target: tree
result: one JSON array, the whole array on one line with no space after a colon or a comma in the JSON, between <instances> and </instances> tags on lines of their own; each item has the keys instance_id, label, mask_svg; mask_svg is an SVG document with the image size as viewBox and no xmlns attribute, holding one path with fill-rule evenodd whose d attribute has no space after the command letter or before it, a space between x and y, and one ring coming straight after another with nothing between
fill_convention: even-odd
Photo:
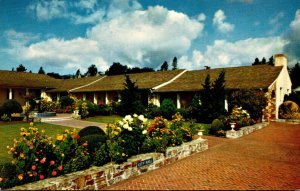
<instances>
[{"instance_id":1,"label":"tree","mask_svg":"<svg viewBox=\"0 0 300 191\"><path fill-rule=\"evenodd\" d=\"M163 61L165 62L161 65L161 71L167 71L168 69L168 65L167 61Z\"/></svg>"},{"instance_id":2,"label":"tree","mask_svg":"<svg viewBox=\"0 0 300 191\"><path fill-rule=\"evenodd\" d=\"M62 79L62 76L61 75L57 73L51 72L52 73L47 73L47 75L57 79Z\"/></svg>"},{"instance_id":3,"label":"tree","mask_svg":"<svg viewBox=\"0 0 300 191\"><path fill-rule=\"evenodd\" d=\"M225 72L226 71L222 70L218 77L214 82L212 86L212 94L214 98L213 104L214 112L215 112L214 117L215 118L219 117L219 116L224 114L226 112L225 109L225 98L226 94L225 87Z\"/></svg>"},{"instance_id":4,"label":"tree","mask_svg":"<svg viewBox=\"0 0 300 191\"><path fill-rule=\"evenodd\" d=\"M263 57L261 63L262 64L267 64L266 61L265 57Z\"/></svg>"},{"instance_id":5,"label":"tree","mask_svg":"<svg viewBox=\"0 0 300 191\"><path fill-rule=\"evenodd\" d=\"M26 72L27 69L21 64L16 68L17 73L18 72Z\"/></svg>"},{"instance_id":6,"label":"tree","mask_svg":"<svg viewBox=\"0 0 300 191\"><path fill-rule=\"evenodd\" d=\"M138 88L139 87L135 85L135 82L132 82L129 76L125 74L124 91L123 89L120 93L121 98L120 109L120 114L123 116L127 115L131 115L135 113L138 114L142 114L144 110L144 108L141 102L141 94Z\"/></svg>"},{"instance_id":7,"label":"tree","mask_svg":"<svg viewBox=\"0 0 300 191\"><path fill-rule=\"evenodd\" d=\"M77 77L75 78L80 78L81 77L81 73L79 68L76 72L75 76Z\"/></svg>"},{"instance_id":8,"label":"tree","mask_svg":"<svg viewBox=\"0 0 300 191\"><path fill-rule=\"evenodd\" d=\"M117 63L115 62L114 61L113 65L111 65L109 69L104 73L107 75L115 75L126 74L128 70L128 68L125 64L125 66L123 65L118 62Z\"/></svg>"},{"instance_id":9,"label":"tree","mask_svg":"<svg viewBox=\"0 0 300 191\"><path fill-rule=\"evenodd\" d=\"M258 58L255 58L255 60L253 64L251 65L257 65L261 64Z\"/></svg>"},{"instance_id":10,"label":"tree","mask_svg":"<svg viewBox=\"0 0 300 191\"><path fill-rule=\"evenodd\" d=\"M292 82L292 88L294 89L300 86L300 67L299 63L296 63L295 66L290 69L289 70L290 77Z\"/></svg>"},{"instance_id":11,"label":"tree","mask_svg":"<svg viewBox=\"0 0 300 191\"><path fill-rule=\"evenodd\" d=\"M98 72L98 70L96 66L97 65L92 64L92 65L88 67L88 69L86 73L86 75L91 76L96 76Z\"/></svg>"},{"instance_id":12,"label":"tree","mask_svg":"<svg viewBox=\"0 0 300 191\"><path fill-rule=\"evenodd\" d=\"M13 66L12 71L15 71L14 67Z\"/></svg>"},{"instance_id":13,"label":"tree","mask_svg":"<svg viewBox=\"0 0 300 191\"><path fill-rule=\"evenodd\" d=\"M203 85L202 83L203 89L200 93L201 100L200 109L201 115L200 119L197 120L206 123L211 123L213 116L211 111L213 110L213 104L212 104L214 99L213 96L211 83L210 79L210 75L208 74L205 79L205 81Z\"/></svg>"},{"instance_id":14,"label":"tree","mask_svg":"<svg viewBox=\"0 0 300 191\"><path fill-rule=\"evenodd\" d=\"M268 64L272 66L274 66L274 59L272 55L269 59Z\"/></svg>"},{"instance_id":15,"label":"tree","mask_svg":"<svg viewBox=\"0 0 300 191\"><path fill-rule=\"evenodd\" d=\"M177 68L177 57L175 57L173 58L172 67L173 67L172 70L176 70Z\"/></svg>"},{"instance_id":16,"label":"tree","mask_svg":"<svg viewBox=\"0 0 300 191\"><path fill-rule=\"evenodd\" d=\"M40 67L39 71L37 72L40 74L45 74L45 70L44 72L43 67Z\"/></svg>"}]
</instances>

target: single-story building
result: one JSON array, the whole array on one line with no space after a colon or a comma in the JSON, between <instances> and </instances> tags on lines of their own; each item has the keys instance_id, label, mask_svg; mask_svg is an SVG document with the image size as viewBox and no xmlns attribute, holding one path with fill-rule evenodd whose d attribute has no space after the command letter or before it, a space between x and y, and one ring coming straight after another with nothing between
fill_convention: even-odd
<instances>
[{"instance_id":1,"label":"single-story building","mask_svg":"<svg viewBox=\"0 0 300 191\"><path fill-rule=\"evenodd\" d=\"M287 59L282 53L275 56L275 66L267 65L246 66L226 68L199 70L185 70L181 69L177 70L129 74L130 79L135 82L138 88L142 90L142 103L146 105L152 103L159 106L163 99L168 98L172 99L178 108L186 108L190 103L195 93L201 91L206 75L210 74L211 80L214 81L223 69L225 72L225 87L227 90L246 89L258 89L268 93L268 105L263 116L267 119L278 119L278 109L284 98L284 95L291 93L291 80L288 73L287 66ZM96 104L108 104L119 99L119 92L124 89L125 75L87 77L74 79L55 79L42 74L20 73L5 71L0 71L1 80L0 81L0 103L7 99L15 99L24 104L26 95L35 94L40 94L40 97L47 98L51 100L58 100L62 96L70 94L80 99L92 101Z\"/></svg>"}]
</instances>

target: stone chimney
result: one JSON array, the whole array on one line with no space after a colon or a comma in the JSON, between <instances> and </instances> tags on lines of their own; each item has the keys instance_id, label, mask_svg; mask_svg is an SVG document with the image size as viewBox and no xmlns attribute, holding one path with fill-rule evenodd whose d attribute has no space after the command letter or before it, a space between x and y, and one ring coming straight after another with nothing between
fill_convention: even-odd
<instances>
[{"instance_id":1,"label":"stone chimney","mask_svg":"<svg viewBox=\"0 0 300 191\"><path fill-rule=\"evenodd\" d=\"M282 66L287 67L287 59L285 55L283 54L276 54L275 57L275 64L273 65L278 66Z\"/></svg>"}]
</instances>

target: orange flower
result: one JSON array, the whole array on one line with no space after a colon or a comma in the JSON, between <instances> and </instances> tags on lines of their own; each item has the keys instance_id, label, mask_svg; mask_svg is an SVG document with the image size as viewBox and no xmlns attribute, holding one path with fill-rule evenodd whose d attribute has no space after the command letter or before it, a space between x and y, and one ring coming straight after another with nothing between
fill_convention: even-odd
<instances>
[{"instance_id":1,"label":"orange flower","mask_svg":"<svg viewBox=\"0 0 300 191\"><path fill-rule=\"evenodd\" d=\"M22 180L23 178L23 174L19 174L18 177L19 180Z\"/></svg>"}]
</instances>

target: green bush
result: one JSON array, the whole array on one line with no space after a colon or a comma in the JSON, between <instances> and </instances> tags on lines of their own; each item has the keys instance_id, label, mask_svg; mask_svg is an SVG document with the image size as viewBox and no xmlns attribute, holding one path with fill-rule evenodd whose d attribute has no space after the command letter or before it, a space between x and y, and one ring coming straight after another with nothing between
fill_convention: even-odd
<instances>
[{"instance_id":1,"label":"green bush","mask_svg":"<svg viewBox=\"0 0 300 191\"><path fill-rule=\"evenodd\" d=\"M299 117L299 107L295 102L291 101L286 101L280 105L279 110L279 118L286 119L298 119Z\"/></svg>"},{"instance_id":2,"label":"green bush","mask_svg":"<svg viewBox=\"0 0 300 191\"><path fill-rule=\"evenodd\" d=\"M110 106L106 104L102 104L97 106L99 107L98 111L99 109L99 114L105 116L113 115L112 114L113 108Z\"/></svg>"},{"instance_id":3,"label":"green bush","mask_svg":"<svg viewBox=\"0 0 300 191\"><path fill-rule=\"evenodd\" d=\"M5 113L9 116L7 117L11 117L11 114L14 113L21 113L23 110L21 105L15 100L6 100L3 105L2 107L4 112Z\"/></svg>"},{"instance_id":4,"label":"green bush","mask_svg":"<svg viewBox=\"0 0 300 191\"><path fill-rule=\"evenodd\" d=\"M98 134L102 135L106 135L105 133L100 127L96 126L88 126L86 127L85 127L78 132L78 134L81 138L82 137L89 135Z\"/></svg>"},{"instance_id":5,"label":"green bush","mask_svg":"<svg viewBox=\"0 0 300 191\"><path fill-rule=\"evenodd\" d=\"M106 135L96 134L92 134L84 136L79 139L79 143L83 144L83 143L87 142L87 148L89 153L92 154L103 144L105 144L107 137L106 139Z\"/></svg>"},{"instance_id":6,"label":"green bush","mask_svg":"<svg viewBox=\"0 0 300 191\"><path fill-rule=\"evenodd\" d=\"M0 177L2 178L9 179L14 177L14 175L15 177L17 172L16 169L16 165L15 165L11 163L3 163L5 164L0 164Z\"/></svg>"},{"instance_id":7,"label":"green bush","mask_svg":"<svg viewBox=\"0 0 300 191\"><path fill-rule=\"evenodd\" d=\"M106 145L104 144L102 145L95 151L93 161L93 165L98 166L102 166L108 162L109 161L109 157Z\"/></svg>"},{"instance_id":8,"label":"green bush","mask_svg":"<svg viewBox=\"0 0 300 191\"><path fill-rule=\"evenodd\" d=\"M178 109L177 108L176 112L180 113L181 116L185 119L191 118L189 116L188 110L187 112L187 109L183 108L182 108Z\"/></svg>"},{"instance_id":9,"label":"green bush","mask_svg":"<svg viewBox=\"0 0 300 191\"><path fill-rule=\"evenodd\" d=\"M170 99L164 99L162 103L160 108L161 110L162 116L167 119L172 119L172 117L176 112L176 107L172 100Z\"/></svg>"},{"instance_id":10,"label":"green bush","mask_svg":"<svg viewBox=\"0 0 300 191\"><path fill-rule=\"evenodd\" d=\"M220 133L218 132L224 129L224 125L222 121L218 119L214 119L211 125L211 128L209 130L209 134L213 135L217 135Z\"/></svg>"},{"instance_id":11,"label":"green bush","mask_svg":"<svg viewBox=\"0 0 300 191\"><path fill-rule=\"evenodd\" d=\"M94 116L98 114L99 114L99 107L95 104L90 101L85 101L87 104L89 116Z\"/></svg>"},{"instance_id":12,"label":"green bush","mask_svg":"<svg viewBox=\"0 0 300 191\"><path fill-rule=\"evenodd\" d=\"M60 102L61 108L63 108L68 106L72 106L75 102L76 101L68 96L63 96L60 98Z\"/></svg>"},{"instance_id":13,"label":"green bush","mask_svg":"<svg viewBox=\"0 0 300 191\"><path fill-rule=\"evenodd\" d=\"M153 104L149 104L147 108L146 109L145 113L145 117L152 119L154 119L156 117L161 116L161 111L159 107Z\"/></svg>"}]
</instances>

